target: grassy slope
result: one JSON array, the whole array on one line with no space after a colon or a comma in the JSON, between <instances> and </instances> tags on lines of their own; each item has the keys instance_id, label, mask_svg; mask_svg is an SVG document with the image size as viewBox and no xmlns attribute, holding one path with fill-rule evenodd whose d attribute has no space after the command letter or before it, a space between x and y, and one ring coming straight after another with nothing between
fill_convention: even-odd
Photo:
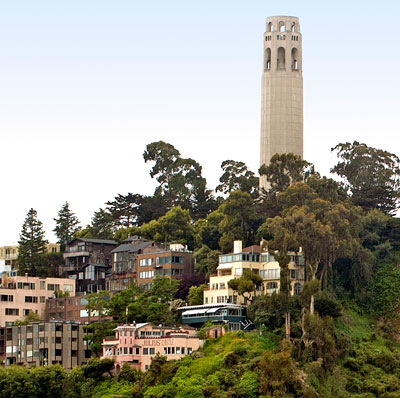
<instances>
[{"instance_id":1,"label":"grassy slope","mask_svg":"<svg viewBox=\"0 0 400 398\"><path fill-rule=\"evenodd\" d=\"M236 332L227 334L221 338L207 341L203 348L191 357L186 357L177 363L178 366L171 371L171 366L164 367L156 385L142 388L140 396L147 398L167 398L214 397L218 398L233 397L260 397L258 390L264 374L258 370L259 361L265 351L271 352L276 349L276 340L273 335L261 336L256 332L246 333ZM344 358L338 359L334 367L328 372L323 371L319 361L297 366L305 384L311 385L315 391L309 395L294 394L289 392L278 397L295 397L358 398L400 398L400 345L381 336L376 330L374 320L350 310L342 317L336 321L336 331L347 341L348 353ZM110 397L118 391L113 380L108 386L110 390L101 383L96 389L94 396L100 398ZM125 397L130 396L128 384L125 383L119 393ZM278 359L271 356L272 361Z\"/></svg>"}]
</instances>

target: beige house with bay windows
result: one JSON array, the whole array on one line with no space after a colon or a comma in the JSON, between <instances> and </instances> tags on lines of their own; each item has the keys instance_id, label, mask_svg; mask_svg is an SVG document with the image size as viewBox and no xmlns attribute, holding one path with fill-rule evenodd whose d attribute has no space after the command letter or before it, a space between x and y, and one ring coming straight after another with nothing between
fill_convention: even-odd
<instances>
[{"instance_id":1,"label":"beige house with bay windows","mask_svg":"<svg viewBox=\"0 0 400 398\"><path fill-rule=\"evenodd\" d=\"M279 291L280 283L280 268L278 263L269 252L262 252L261 247L257 245L252 246L242 249L242 241L235 241L233 253L226 254L219 256L219 264L217 268L217 274L210 276L209 287L203 291L203 300L204 304L230 303L235 304L247 304L248 298L239 295L228 287L228 282L235 278L239 278L243 275L245 270L249 270L261 276L263 280L263 284L256 293L258 295L267 294L271 294ZM295 295L299 294L304 284L305 274L304 258L301 252L297 253L292 252L288 253L291 258L289 265L289 274L291 290L291 294Z\"/></svg>"}]
</instances>

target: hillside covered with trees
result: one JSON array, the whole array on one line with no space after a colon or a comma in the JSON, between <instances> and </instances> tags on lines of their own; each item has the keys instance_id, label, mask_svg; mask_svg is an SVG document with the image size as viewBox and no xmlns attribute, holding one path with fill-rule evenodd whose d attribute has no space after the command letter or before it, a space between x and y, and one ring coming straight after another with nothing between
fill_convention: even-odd
<instances>
[{"instance_id":1,"label":"hillside covered with trees","mask_svg":"<svg viewBox=\"0 0 400 398\"><path fill-rule=\"evenodd\" d=\"M151 291L142 292L136 286L110 297L104 292L89 296L89 307L107 315L103 322L93 324L92 348L99 350L102 339L118 323L126 320L177 323L176 307L185 303L200 304L203 285L209 275L215 273L219 254L231 252L233 240L241 240L247 246L262 242L275 256L281 268L280 294L256 297L247 310L257 329L251 333L230 333L214 341L208 341L201 350L176 362L167 362L161 357L155 359L149 371L143 374L125 367L119 376L112 377L109 373L112 363L97 360L67 373L57 367L30 370L17 368L1 369L0 374L0 396L19 397L18 391L31 389L29 396L78 397L264 397L330 397L389 398L400 397L399 295L400 291L400 224L395 215L399 207L399 160L396 155L355 142L339 144L334 149L339 161L332 169L338 180L321 176L311 164L291 154L275 155L268 166L261 167L259 173L267 177L270 190L259 192L258 177L241 162L229 160L222 163L223 173L215 193L208 188L200 166L195 160L183 158L174 146L160 141L147 145L143 160L152 164L151 175L159 184L152 197L131 193L117 196L94 214L91 225L73 232L74 236L122 239L135 234L159 242L177 242L195 250L197 276L178 285L159 278ZM305 257L307 280L299 296L289 296L287 250L299 251L300 247ZM230 286L240 294L247 294L257 288L257 279L244 275ZM63 232L60 242L69 234Z\"/></svg>"}]
</instances>

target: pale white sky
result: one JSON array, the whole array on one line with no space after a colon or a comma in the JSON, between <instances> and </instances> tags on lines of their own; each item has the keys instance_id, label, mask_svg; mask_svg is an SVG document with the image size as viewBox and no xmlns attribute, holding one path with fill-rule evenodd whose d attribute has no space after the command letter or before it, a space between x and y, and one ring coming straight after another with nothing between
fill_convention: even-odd
<instances>
[{"instance_id":1,"label":"pale white sky","mask_svg":"<svg viewBox=\"0 0 400 398\"><path fill-rule=\"evenodd\" d=\"M66 199L84 225L90 222L93 212L119 193L152 194L155 186L149 175L150 166L143 161L142 154L147 143L163 140L173 144L186 157L191 157L201 163L210 188L215 187L221 174L220 163L227 159L242 160L255 172L259 166L260 101L263 35L266 17L273 15L295 15L299 17L303 36L304 120L305 158L315 164L317 170L326 176L335 161L329 150L339 142L357 140L400 155L398 114L400 86L398 72L400 63L399 4L393 1L289 1L283 2L254 0L184 1L91 0L77 1L14 0L0 3L0 164L2 187L0 205L0 245L17 243L23 221L29 208L35 208L45 228L48 240L53 241L54 218Z\"/></svg>"}]
</instances>

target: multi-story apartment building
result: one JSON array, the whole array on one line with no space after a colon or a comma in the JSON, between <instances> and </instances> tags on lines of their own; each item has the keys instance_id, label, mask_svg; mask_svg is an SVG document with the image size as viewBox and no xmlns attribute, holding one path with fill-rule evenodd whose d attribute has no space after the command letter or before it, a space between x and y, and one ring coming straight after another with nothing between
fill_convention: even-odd
<instances>
[{"instance_id":1,"label":"multi-story apartment building","mask_svg":"<svg viewBox=\"0 0 400 398\"><path fill-rule=\"evenodd\" d=\"M235 278L239 278L244 274L245 270L251 271L261 276L263 280L263 284L257 294L271 294L279 291L280 281L280 269L279 264L270 253L261 251L261 247L256 245L242 249L242 241L235 241L233 253L221 255L219 258L219 264L217 268L217 275L210 275L209 287L203 291L203 300L204 304L226 303L241 304L247 305L248 298L240 296L228 287L228 282ZM291 259L289 266L289 272L291 291L292 296L300 293L305 279L305 274L304 259L302 253L293 253L289 253Z\"/></svg>"},{"instance_id":2,"label":"multi-story apartment building","mask_svg":"<svg viewBox=\"0 0 400 398\"><path fill-rule=\"evenodd\" d=\"M144 371L148 369L154 356L159 355L166 356L168 360L177 360L188 354L196 350L200 347L200 341L196 334L195 328L187 327L180 327L180 328L161 326L154 326L148 323L140 323L142 324L120 325L115 330L115 337L107 338L103 340L103 354L102 358L113 358L115 361L115 372L118 374L124 363L128 363L133 368Z\"/></svg>"},{"instance_id":3,"label":"multi-story apartment building","mask_svg":"<svg viewBox=\"0 0 400 398\"><path fill-rule=\"evenodd\" d=\"M132 284L137 282L137 255L145 252L147 247L154 247L155 243L153 241L145 240L138 236L134 236L122 241L124 242L112 251L112 269L109 275L106 276L106 290L113 292L116 292L124 290Z\"/></svg>"},{"instance_id":4,"label":"multi-story apartment building","mask_svg":"<svg viewBox=\"0 0 400 398\"><path fill-rule=\"evenodd\" d=\"M4 363L5 349L5 328L1 327L0 328L0 364L2 364Z\"/></svg>"},{"instance_id":5,"label":"multi-story apartment building","mask_svg":"<svg viewBox=\"0 0 400 398\"><path fill-rule=\"evenodd\" d=\"M87 324L92 322L99 321L101 317L97 311L88 311L86 308L88 301L85 296L77 296L73 297L54 298L46 300L45 319L47 321L57 320L60 321L75 321L83 324Z\"/></svg>"},{"instance_id":6,"label":"multi-story apartment building","mask_svg":"<svg viewBox=\"0 0 400 398\"><path fill-rule=\"evenodd\" d=\"M17 320L23 320L26 315L30 312L37 313L42 320L45 316L46 299L53 298L57 291L66 292L71 296L75 296L75 284L73 280L66 278L44 278L24 276L19 276L7 277L4 273L1 278L0 289L0 326L8 326L13 324Z\"/></svg>"},{"instance_id":7,"label":"multi-story apartment building","mask_svg":"<svg viewBox=\"0 0 400 398\"><path fill-rule=\"evenodd\" d=\"M43 366L56 364L60 364L66 369L71 369L75 366L87 363L91 356L91 352L89 348L88 343L84 338L86 332L81 324L74 322L66 322L53 321L49 322L33 322L26 325L13 326L5 328L5 366L16 364L28 366Z\"/></svg>"},{"instance_id":8,"label":"multi-story apartment building","mask_svg":"<svg viewBox=\"0 0 400 398\"><path fill-rule=\"evenodd\" d=\"M179 280L183 278L183 275L192 275L194 272L194 262L193 253L180 244L172 244L168 245L157 245L147 247L142 254L137 254L137 285L149 289L151 288L153 279L158 276L165 277L170 279Z\"/></svg>"},{"instance_id":9,"label":"multi-story apartment building","mask_svg":"<svg viewBox=\"0 0 400 398\"><path fill-rule=\"evenodd\" d=\"M106 275L109 271L111 267L111 251L118 246L118 242L112 240L81 238L76 238L67 244L64 256L66 264L64 270L68 276L76 281L76 291L79 293L95 293L101 290L105 290L105 285Z\"/></svg>"},{"instance_id":10,"label":"multi-story apartment building","mask_svg":"<svg viewBox=\"0 0 400 398\"><path fill-rule=\"evenodd\" d=\"M19 246L17 245L13 245L9 246L0 246L0 265L11 266L12 270L16 269L17 265L18 252ZM60 245L55 243L46 243L46 252L51 253L55 253L60 252Z\"/></svg>"}]
</instances>

